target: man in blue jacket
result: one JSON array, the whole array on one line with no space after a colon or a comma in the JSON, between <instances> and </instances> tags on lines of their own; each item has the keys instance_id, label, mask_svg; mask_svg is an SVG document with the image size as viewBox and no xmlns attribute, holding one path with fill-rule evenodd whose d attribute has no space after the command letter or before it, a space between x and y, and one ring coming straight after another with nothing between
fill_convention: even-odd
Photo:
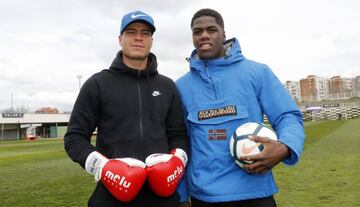
<instances>
[{"instance_id":1,"label":"man in blue jacket","mask_svg":"<svg viewBox=\"0 0 360 207\"><path fill-rule=\"evenodd\" d=\"M192 207L222 206L233 207L246 206L267 207L276 206L273 195L278 192L271 169L281 162L292 166L297 163L301 154L305 137L304 133L301 113L297 106L281 83L268 66L247 59L243 56L239 43L236 38L226 40L223 19L219 13L211 9L202 9L195 13L191 21L192 36L195 49L189 59L191 70L176 82L184 106L186 121L190 138L190 158L187 170L187 179L181 190L182 199L186 200L190 194ZM229 140L233 132L238 126L247 122L263 122L263 114L265 114L276 132L279 140L273 141L266 137L254 137L253 140L263 143L265 150L258 155L241 158L255 161L252 163L244 166L244 170L238 167L231 158L229 151ZM226 138L215 135L218 130L221 135L226 134ZM200 114L209 114L205 118Z\"/></svg>"}]
</instances>

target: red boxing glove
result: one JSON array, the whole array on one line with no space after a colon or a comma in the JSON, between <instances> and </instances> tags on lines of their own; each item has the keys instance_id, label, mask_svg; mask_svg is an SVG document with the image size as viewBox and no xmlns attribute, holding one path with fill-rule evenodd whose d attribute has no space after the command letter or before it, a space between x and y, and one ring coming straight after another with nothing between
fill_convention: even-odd
<instances>
[{"instance_id":1,"label":"red boxing glove","mask_svg":"<svg viewBox=\"0 0 360 207\"><path fill-rule=\"evenodd\" d=\"M148 180L150 188L158 195L164 197L172 195L175 191L179 182L185 171L185 167L187 163L187 156L184 150L177 148L169 153L171 154L159 153L150 155L146 158L145 162L147 166L146 170L148 174Z\"/></svg>"},{"instance_id":2,"label":"red boxing glove","mask_svg":"<svg viewBox=\"0 0 360 207\"><path fill-rule=\"evenodd\" d=\"M135 198L142 187L147 177L147 173L145 169L146 165L142 161L132 158L123 158L119 159L112 159L107 162L102 169L98 171L99 173L95 174L96 181L101 180L104 185L108 190L111 194L119 200L125 202L130 202Z\"/></svg>"}]
</instances>

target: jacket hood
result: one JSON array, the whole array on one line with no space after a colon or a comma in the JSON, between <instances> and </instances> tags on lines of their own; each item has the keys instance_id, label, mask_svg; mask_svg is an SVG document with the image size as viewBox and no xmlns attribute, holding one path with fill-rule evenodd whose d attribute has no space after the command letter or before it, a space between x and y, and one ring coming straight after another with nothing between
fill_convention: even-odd
<instances>
[{"instance_id":1,"label":"jacket hood","mask_svg":"<svg viewBox=\"0 0 360 207\"><path fill-rule=\"evenodd\" d=\"M198 53L195 48L191 54L191 56L188 60L190 64L190 69L193 70L197 69L199 70L204 67L205 64L212 65L226 65L245 59L245 58L242 53L240 45L237 39L233 38L228 40L224 43L224 46L226 50L225 56L216 59L206 60L200 59Z\"/></svg>"},{"instance_id":2,"label":"jacket hood","mask_svg":"<svg viewBox=\"0 0 360 207\"><path fill-rule=\"evenodd\" d=\"M147 68L143 70L139 70L132 68L128 67L123 61L123 52L121 51L120 50L117 54L110 67L110 70L114 70L123 73L125 73L141 77L145 77L150 76L157 74L158 74L157 67L157 61L156 56L152 53L149 54L148 59Z\"/></svg>"}]
</instances>

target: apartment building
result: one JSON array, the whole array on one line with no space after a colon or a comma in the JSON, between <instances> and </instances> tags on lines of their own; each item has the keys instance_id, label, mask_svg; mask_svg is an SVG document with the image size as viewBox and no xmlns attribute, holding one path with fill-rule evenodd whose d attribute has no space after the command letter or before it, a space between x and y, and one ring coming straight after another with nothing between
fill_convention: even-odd
<instances>
[{"instance_id":1,"label":"apartment building","mask_svg":"<svg viewBox=\"0 0 360 207\"><path fill-rule=\"evenodd\" d=\"M356 76L356 77L352 79L352 89L353 97L360 97L360 76Z\"/></svg>"},{"instance_id":2,"label":"apartment building","mask_svg":"<svg viewBox=\"0 0 360 207\"><path fill-rule=\"evenodd\" d=\"M352 85L353 79L351 78L343 78L339 76L334 76L329 79L329 96L328 94L330 100L343 99L347 99L353 97L352 91L353 93Z\"/></svg>"},{"instance_id":3,"label":"apartment building","mask_svg":"<svg viewBox=\"0 0 360 207\"><path fill-rule=\"evenodd\" d=\"M328 97L328 89L329 91L328 79L314 75L310 75L305 78L300 80L299 85L300 83L300 88L301 100L304 101L311 101L326 100Z\"/></svg>"},{"instance_id":4,"label":"apartment building","mask_svg":"<svg viewBox=\"0 0 360 207\"><path fill-rule=\"evenodd\" d=\"M300 102L301 102L300 86L298 81L286 81L284 85L286 89L287 89L289 93L295 101Z\"/></svg>"}]
</instances>

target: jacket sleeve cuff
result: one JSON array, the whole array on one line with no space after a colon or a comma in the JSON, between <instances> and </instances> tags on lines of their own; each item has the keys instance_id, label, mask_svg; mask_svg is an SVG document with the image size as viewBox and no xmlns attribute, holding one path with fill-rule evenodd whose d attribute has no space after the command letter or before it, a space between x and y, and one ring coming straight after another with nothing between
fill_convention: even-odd
<instances>
[{"instance_id":1,"label":"jacket sleeve cuff","mask_svg":"<svg viewBox=\"0 0 360 207\"><path fill-rule=\"evenodd\" d=\"M290 152L290 156L289 156L283 160L283 163L287 165L295 165L298 161L298 157L296 153L290 148L289 147Z\"/></svg>"},{"instance_id":2,"label":"jacket sleeve cuff","mask_svg":"<svg viewBox=\"0 0 360 207\"><path fill-rule=\"evenodd\" d=\"M283 160L282 162L287 165L294 165L298 162L300 157L300 153L297 153L296 149L293 145L293 143L287 143L289 142L279 140L281 143L288 147L289 151L290 151L290 155L284 159Z\"/></svg>"}]
</instances>

